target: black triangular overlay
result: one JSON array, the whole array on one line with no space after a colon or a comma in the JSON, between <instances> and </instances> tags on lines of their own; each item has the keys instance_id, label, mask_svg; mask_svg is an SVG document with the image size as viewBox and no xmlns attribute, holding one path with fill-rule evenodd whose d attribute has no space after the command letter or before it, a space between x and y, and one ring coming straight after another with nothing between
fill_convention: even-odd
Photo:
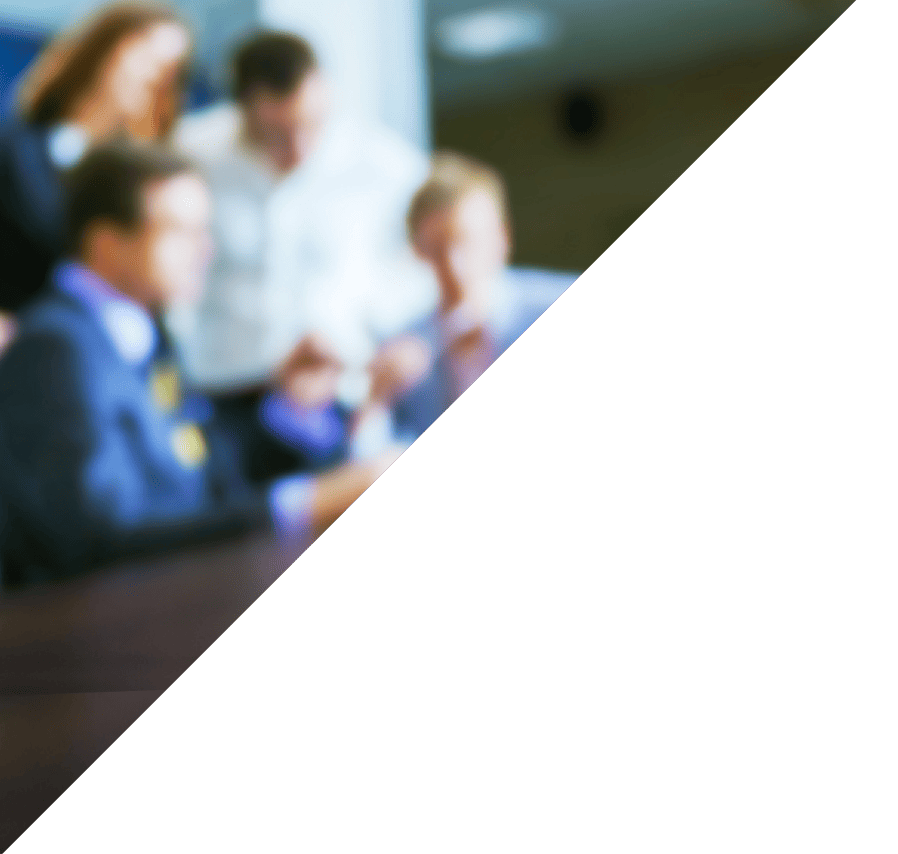
<instances>
[{"instance_id":1,"label":"black triangular overlay","mask_svg":"<svg viewBox=\"0 0 898 854\"><path fill-rule=\"evenodd\" d=\"M740 428L738 413L764 407L791 359L784 331L803 334L790 311L816 291L807 284L845 274L855 263L856 191L864 187L866 122L856 97L868 84L854 48L861 15L853 6L748 111L319 542L314 545L11 849L17 854L85 846L92 851L267 850L282 841L346 840L353 833L410 840L421 820L433 829L464 828L489 806L491 819L516 820L497 804L512 791L526 805L548 786L571 787L570 760L583 756L599 730L621 749L640 722L633 696L644 696L677 645L682 620L699 620L708 600L696 595L696 571L713 563L718 574L739 563L743 542L732 516L756 494L739 451L753 442ZM598 685L602 706L589 704ZM725 409L735 395L742 409Z\"/></svg>"}]
</instances>

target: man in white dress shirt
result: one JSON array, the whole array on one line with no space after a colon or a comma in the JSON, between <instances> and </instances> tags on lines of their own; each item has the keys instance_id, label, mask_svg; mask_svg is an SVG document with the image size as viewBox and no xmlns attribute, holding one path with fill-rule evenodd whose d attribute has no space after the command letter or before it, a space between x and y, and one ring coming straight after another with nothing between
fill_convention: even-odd
<instances>
[{"instance_id":1,"label":"man in white dress shirt","mask_svg":"<svg viewBox=\"0 0 898 854\"><path fill-rule=\"evenodd\" d=\"M424 370L425 351L410 341L405 349L396 337L436 304L435 282L408 248L403 221L410 200L428 173L428 158L388 129L358 121L335 110L325 77L310 46L300 38L285 33L263 33L248 40L234 56L233 103L185 118L176 135L176 145L200 163L213 189L216 203L215 234L218 252L206 298L196 310L175 313L170 321L189 373L197 384L211 392L242 392L264 386L290 359L302 339L311 334L326 341L342 366L337 391L339 402L351 409L365 404L371 389L371 364L384 344L390 342L387 361L412 383Z\"/></svg>"}]
</instances>

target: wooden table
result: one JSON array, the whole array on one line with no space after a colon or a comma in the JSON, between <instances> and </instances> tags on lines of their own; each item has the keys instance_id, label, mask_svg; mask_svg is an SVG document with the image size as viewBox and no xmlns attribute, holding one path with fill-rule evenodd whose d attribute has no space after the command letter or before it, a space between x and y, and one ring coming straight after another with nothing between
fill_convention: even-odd
<instances>
[{"instance_id":1,"label":"wooden table","mask_svg":"<svg viewBox=\"0 0 898 854\"><path fill-rule=\"evenodd\" d=\"M0 599L0 851L4 851L114 740L222 634L295 559L298 549L289 552L267 538L253 537L96 573L76 580L15 593L3 593Z\"/></svg>"}]
</instances>

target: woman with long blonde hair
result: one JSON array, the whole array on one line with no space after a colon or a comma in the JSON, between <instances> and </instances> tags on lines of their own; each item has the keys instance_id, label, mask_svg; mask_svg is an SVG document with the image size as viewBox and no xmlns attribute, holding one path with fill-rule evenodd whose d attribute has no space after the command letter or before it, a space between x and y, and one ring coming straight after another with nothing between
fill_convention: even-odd
<instances>
[{"instance_id":1,"label":"woman with long blonde hair","mask_svg":"<svg viewBox=\"0 0 898 854\"><path fill-rule=\"evenodd\" d=\"M191 48L191 35L178 14L168 6L137 2L108 5L76 27L61 34L39 55L22 80L10 118L0 136L0 310L15 311L39 290L61 250L63 174L93 146L116 139L150 142L165 140L179 116Z\"/></svg>"}]
</instances>

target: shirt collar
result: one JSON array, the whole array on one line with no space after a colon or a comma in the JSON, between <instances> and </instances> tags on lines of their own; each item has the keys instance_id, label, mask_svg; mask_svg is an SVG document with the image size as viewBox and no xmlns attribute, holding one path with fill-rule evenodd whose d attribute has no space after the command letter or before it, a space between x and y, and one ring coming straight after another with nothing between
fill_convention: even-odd
<instances>
[{"instance_id":1,"label":"shirt collar","mask_svg":"<svg viewBox=\"0 0 898 854\"><path fill-rule=\"evenodd\" d=\"M62 124L51 129L48 136L48 152L51 160L58 169L67 169L75 165L83 156L89 146L89 137L82 127L72 124Z\"/></svg>"},{"instance_id":2,"label":"shirt collar","mask_svg":"<svg viewBox=\"0 0 898 854\"><path fill-rule=\"evenodd\" d=\"M107 282L84 266L73 262L66 262L56 269L55 280L58 288L87 307L101 323L124 361L135 366L144 365L154 353L158 343L158 332L152 317L146 309L123 295Z\"/></svg>"}]
</instances>

